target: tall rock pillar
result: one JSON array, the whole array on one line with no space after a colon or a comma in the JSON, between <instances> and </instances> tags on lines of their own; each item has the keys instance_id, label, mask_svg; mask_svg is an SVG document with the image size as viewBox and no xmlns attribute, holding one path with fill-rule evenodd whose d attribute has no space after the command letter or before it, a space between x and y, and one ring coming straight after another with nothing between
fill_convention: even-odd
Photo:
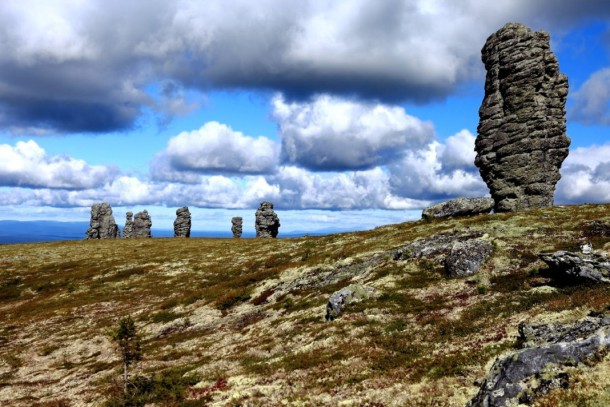
<instances>
[{"instance_id":1,"label":"tall rock pillar","mask_svg":"<svg viewBox=\"0 0 610 407\"><path fill-rule=\"evenodd\" d=\"M552 206L555 187L560 178L559 168L567 156L570 140L566 135L565 103L568 92L567 76L559 72L558 62L549 45L550 35L545 32L535 32L521 24L509 23L488 38L482 50L482 60L487 71L485 86L485 96L479 111L480 119L475 147L477 154L475 162L494 199L496 212L517 211Z\"/></svg>"}]
</instances>

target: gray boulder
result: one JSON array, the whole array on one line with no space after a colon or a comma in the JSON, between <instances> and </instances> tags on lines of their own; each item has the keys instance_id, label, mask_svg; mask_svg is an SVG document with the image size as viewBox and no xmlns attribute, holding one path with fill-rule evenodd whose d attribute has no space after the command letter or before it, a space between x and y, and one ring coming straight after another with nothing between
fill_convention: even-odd
<instances>
[{"instance_id":1,"label":"gray boulder","mask_svg":"<svg viewBox=\"0 0 610 407\"><path fill-rule=\"evenodd\" d=\"M123 238L130 238L134 237L133 234L134 224L133 217L133 213L131 212L127 212L126 214L126 218L125 225L123 231Z\"/></svg>"},{"instance_id":2,"label":"gray boulder","mask_svg":"<svg viewBox=\"0 0 610 407\"><path fill-rule=\"evenodd\" d=\"M489 257L493 250L492 245L487 241L479 239L474 239L465 241L455 241L453 244L449 254L445 260L445 270L450 276L457 277L461 277L471 275L477 272Z\"/></svg>"},{"instance_id":3,"label":"gray boulder","mask_svg":"<svg viewBox=\"0 0 610 407\"><path fill-rule=\"evenodd\" d=\"M233 217L231 220L232 225L231 229L234 238L240 238L242 234L243 222L243 218L241 217Z\"/></svg>"},{"instance_id":4,"label":"gray boulder","mask_svg":"<svg viewBox=\"0 0 610 407\"><path fill-rule=\"evenodd\" d=\"M176 210L176 219L174 222L174 237L182 237L189 238L191 229L191 215L188 207L182 207Z\"/></svg>"},{"instance_id":5,"label":"gray boulder","mask_svg":"<svg viewBox=\"0 0 610 407\"><path fill-rule=\"evenodd\" d=\"M277 236L280 225L279 219L273 209L273 204L270 202L262 202L257 210L255 214L255 223L256 237L269 238L276 238Z\"/></svg>"},{"instance_id":6,"label":"gray boulder","mask_svg":"<svg viewBox=\"0 0 610 407\"><path fill-rule=\"evenodd\" d=\"M330 297L326 309L326 314L325 318L327 321L331 321L337 318L344 310L346 306L365 300L370 298L371 294L375 291L374 288L358 284L354 284L333 293Z\"/></svg>"},{"instance_id":7,"label":"gray boulder","mask_svg":"<svg viewBox=\"0 0 610 407\"><path fill-rule=\"evenodd\" d=\"M437 204L424 209L422 216L423 219L441 218L453 217L472 216L489 213L493 209L494 203L493 199L489 198L465 198L461 197L456 199Z\"/></svg>"},{"instance_id":8,"label":"gray boulder","mask_svg":"<svg viewBox=\"0 0 610 407\"><path fill-rule=\"evenodd\" d=\"M151 238L151 229L152 223L150 215L148 213L146 209L144 211L136 213L134 218L133 237L138 238Z\"/></svg>"},{"instance_id":9,"label":"gray boulder","mask_svg":"<svg viewBox=\"0 0 610 407\"><path fill-rule=\"evenodd\" d=\"M540 254L538 257L548 265L553 277L564 278L570 278L589 281L595 283L610 283L610 259L604 252L596 251L592 251L588 253L574 253L566 251L558 251L553 253Z\"/></svg>"},{"instance_id":10,"label":"gray boulder","mask_svg":"<svg viewBox=\"0 0 610 407\"><path fill-rule=\"evenodd\" d=\"M535 32L521 24L509 23L488 38L482 50L482 60L487 71L484 99L479 111L478 137L475 142L476 157L475 162L494 199L496 212L515 211L552 206L555 187L560 178L559 168L567 156L570 140L566 135L565 105L568 92L568 81L566 75L560 73L557 59L549 47L550 35L544 31Z\"/></svg>"},{"instance_id":11,"label":"gray boulder","mask_svg":"<svg viewBox=\"0 0 610 407\"><path fill-rule=\"evenodd\" d=\"M393 260L406 260L414 258L418 258L427 257L425 258L444 256L440 259L443 260L448 255L456 241L465 241L481 237L483 233L467 233L443 232L424 239L419 239L405 245L395 250L392 254Z\"/></svg>"},{"instance_id":12,"label":"gray boulder","mask_svg":"<svg viewBox=\"0 0 610 407\"><path fill-rule=\"evenodd\" d=\"M565 371L565 366L575 366L594 357L610 346L610 318L603 318L596 322L588 320L558 329L548 328L544 329L546 338L538 338L539 345L513 352L496 360L487 378L483 383L476 396L467 405L471 407L480 406L490 407L503 406L512 406L521 403L530 404L538 397L544 394L554 387L567 385L568 377Z\"/></svg>"},{"instance_id":13,"label":"gray boulder","mask_svg":"<svg viewBox=\"0 0 610 407\"><path fill-rule=\"evenodd\" d=\"M118 225L116 223L113 215L111 206L107 203L99 203L94 205L91 207L90 222L90 226L86 233L86 239L112 239L121 237Z\"/></svg>"}]
</instances>

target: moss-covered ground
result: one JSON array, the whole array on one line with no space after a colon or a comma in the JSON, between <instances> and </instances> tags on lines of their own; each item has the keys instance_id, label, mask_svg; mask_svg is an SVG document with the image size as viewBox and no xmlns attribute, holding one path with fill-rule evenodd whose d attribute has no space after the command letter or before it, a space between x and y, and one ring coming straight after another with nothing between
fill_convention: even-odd
<instances>
[{"instance_id":1,"label":"moss-covered ground","mask_svg":"<svg viewBox=\"0 0 610 407\"><path fill-rule=\"evenodd\" d=\"M610 236L591 226L591 221L610 223L610 205L584 205L551 208L514 214L497 214L466 218L402 223L362 232L290 239L169 239L78 241L0 246L0 405L47 406L102 405L116 396L121 361L107 334L122 316L132 315L142 335L144 359L131 371L149 388L148 402L159 406L236 405L459 406L472 397L496 356L514 348L519 321L569 321L610 306L610 287L577 283L559 284L549 278L537 254L559 249L578 250L580 244L591 242L595 249L610 251ZM493 244L494 252L479 274L468 278L448 279L438 259L392 260L392 250L417 239L444 232L479 232ZM610 397L610 381L608 357L594 365L573 369L572 389L550 392L539 405L578 405L583 399L592 405L606 405ZM325 306L330 293L352 283L364 283L377 289L373 298L348 308L336 321L325 322Z\"/></svg>"}]
</instances>

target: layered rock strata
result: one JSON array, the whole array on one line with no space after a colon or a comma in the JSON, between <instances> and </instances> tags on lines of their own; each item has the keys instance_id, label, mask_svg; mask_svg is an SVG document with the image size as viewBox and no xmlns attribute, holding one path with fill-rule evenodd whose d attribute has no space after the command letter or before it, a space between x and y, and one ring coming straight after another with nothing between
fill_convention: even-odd
<instances>
[{"instance_id":1,"label":"layered rock strata","mask_svg":"<svg viewBox=\"0 0 610 407\"><path fill-rule=\"evenodd\" d=\"M136 213L134 218L133 237L136 238L148 238L152 237L151 232L152 221L150 216L146 210Z\"/></svg>"},{"instance_id":2,"label":"layered rock strata","mask_svg":"<svg viewBox=\"0 0 610 407\"><path fill-rule=\"evenodd\" d=\"M233 217L231 220L232 225L231 229L233 236L233 238L240 238L242 234L243 224L243 218L241 217Z\"/></svg>"},{"instance_id":3,"label":"layered rock strata","mask_svg":"<svg viewBox=\"0 0 610 407\"><path fill-rule=\"evenodd\" d=\"M174 237L182 237L189 238L191 230L191 215L188 207L182 207L176 210L176 219L174 222Z\"/></svg>"},{"instance_id":4,"label":"layered rock strata","mask_svg":"<svg viewBox=\"0 0 610 407\"><path fill-rule=\"evenodd\" d=\"M113 215L111 206L107 203L99 203L94 205L91 207L90 222L90 226L86 233L86 239L112 239L121 237L118 225L116 223Z\"/></svg>"},{"instance_id":5,"label":"layered rock strata","mask_svg":"<svg viewBox=\"0 0 610 407\"><path fill-rule=\"evenodd\" d=\"M555 187L560 178L559 170L563 161L567 157L570 140L566 135L565 105L568 92L568 81L566 75L560 73L557 59L550 49L548 32L535 32L521 24L509 23L488 38L482 50L482 60L487 71L484 99L479 111L480 119L475 147L477 154L475 162L494 199L496 212L515 211L552 206Z\"/></svg>"},{"instance_id":6,"label":"layered rock strata","mask_svg":"<svg viewBox=\"0 0 610 407\"><path fill-rule=\"evenodd\" d=\"M269 238L276 238L280 224L279 218L273 209L273 204L270 202L262 202L257 210L255 214L255 223L256 237Z\"/></svg>"},{"instance_id":7,"label":"layered rock strata","mask_svg":"<svg viewBox=\"0 0 610 407\"><path fill-rule=\"evenodd\" d=\"M131 212L127 212L126 214L126 218L125 225L123 231L123 238L130 238L134 237L133 234L134 223L133 218L133 213Z\"/></svg>"}]
</instances>

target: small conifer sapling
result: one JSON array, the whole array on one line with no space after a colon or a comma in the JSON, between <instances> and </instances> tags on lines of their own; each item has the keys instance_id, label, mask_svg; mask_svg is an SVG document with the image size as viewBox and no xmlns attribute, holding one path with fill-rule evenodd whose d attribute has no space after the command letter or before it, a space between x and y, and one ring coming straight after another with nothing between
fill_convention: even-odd
<instances>
[{"instance_id":1,"label":"small conifer sapling","mask_svg":"<svg viewBox=\"0 0 610 407\"><path fill-rule=\"evenodd\" d=\"M133 363L142 360L141 341L135 325L135 321L129 316L120 319L119 325L112 333L112 338L118 346L120 351L123 364L123 377L124 391L127 392L128 380L128 369Z\"/></svg>"}]
</instances>

